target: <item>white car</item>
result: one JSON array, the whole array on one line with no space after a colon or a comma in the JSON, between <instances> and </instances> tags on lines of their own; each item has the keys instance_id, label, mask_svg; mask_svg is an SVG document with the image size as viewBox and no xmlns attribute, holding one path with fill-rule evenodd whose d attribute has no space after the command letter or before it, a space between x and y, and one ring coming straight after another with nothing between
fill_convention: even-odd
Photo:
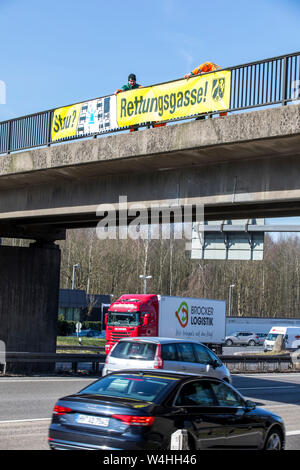
<instances>
[{"instance_id":1,"label":"white car","mask_svg":"<svg viewBox=\"0 0 300 470\"><path fill-rule=\"evenodd\" d=\"M231 378L229 370L213 352L204 345L195 341L178 339L153 337L135 337L131 338L123 338L115 345L107 356L103 370L102 375L125 369L164 369L170 371L190 372L209 376L219 378L231 383Z\"/></svg>"}]
</instances>

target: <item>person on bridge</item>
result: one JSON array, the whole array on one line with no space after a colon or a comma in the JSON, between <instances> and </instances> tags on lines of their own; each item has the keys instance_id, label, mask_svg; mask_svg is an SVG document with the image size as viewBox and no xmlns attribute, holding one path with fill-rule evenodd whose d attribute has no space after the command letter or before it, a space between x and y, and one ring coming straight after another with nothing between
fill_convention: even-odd
<instances>
[{"instance_id":1,"label":"person on bridge","mask_svg":"<svg viewBox=\"0 0 300 470\"><path fill-rule=\"evenodd\" d=\"M142 86L137 83L136 82L136 75L132 73L128 75L128 83L122 86L122 88L115 91L115 95L116 95L121 92L130 90L138 88L142 88Z\"/></svg>"},{"instance_id":2,"label":"person on bridge","mask_svg":"<svg viewBox=\"0 0 300 470\"><path fill-rule=\"evenodd\" d=\"M220 70L222 70L220 66L212 62L206 62L201 64L197 67L192 70L193 71L184 75L184 78L189 79L190 77L199 75L203 74ZM221 113L218 115L223 116L227 116L227 113ZM205 119L205 116L201 116L196 120L201 119Z\"/></svg>"},{"instance_id":3,"label":"person on bridge","mask_svg":"<svg viewBox=\"0 0 300 470\"><path fill-rule=\"evenodd\" d=\"M206 62L204 63L199 65L199 66L192 70L193 71L184 75L184 78L188 79L189 78L192 76L201 75L199 74L207 73L219 70L221 70L221 67L218 65L212 62Z\"/></svg>"},{"instance_id":4,"label":"person on bridge","mask_svg":"<svg viewBox=\"0 0 300 470\"><path fill-rule=\"evenodd\" d=\"M142 86L137 83L136 82L136 75L132 73L128 75L128 83L124 85L123 85L121 89L117 89L114 94L116 95L121 92L127 91L139 88L142 88ZM130 132L138 131L138 126L133 126L130 128Z\"/></svg>"},{"instance_id":5,"label":"person on bridge","mask_svg":"<svg viewBox=\"0 0 300 470\"><path fill-rule=\"evenodd\" d=\"M122 89L118 89L115 91L115 95L116 95L121 92L126 91L132 90L133 89L142 88L142 86L137 83L136 82L136 75L134 74L130 74L128 77L128 83L122 86ZM161 127L166 125L166 123L162 123L154 122L153 125L153 127ZM133 132L138 130L138 126L133 126L130 128L130 132Z\"/></svg>"}]
</instances>

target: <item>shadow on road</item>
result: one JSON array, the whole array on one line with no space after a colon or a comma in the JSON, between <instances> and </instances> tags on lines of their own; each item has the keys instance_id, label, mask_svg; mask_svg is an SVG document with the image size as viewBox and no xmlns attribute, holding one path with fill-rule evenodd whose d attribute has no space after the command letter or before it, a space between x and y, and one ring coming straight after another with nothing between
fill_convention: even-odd
<instances>
[{"instance_id":1,"label":"shadow on road","mask_svg":"<svg viewBox=\"0 0 300 470\"><path fill-rule=\"evenodd\" d=\"M285 373L287 374L277 375L275 379L255 376L256 377L234 375L232 376L233 380L233 385L247 398L257 402L257 404L263 405L267 401L290 404L291 405L300 405L300 374L294 373L293 374Z\"/></svg>"}]
</instances>

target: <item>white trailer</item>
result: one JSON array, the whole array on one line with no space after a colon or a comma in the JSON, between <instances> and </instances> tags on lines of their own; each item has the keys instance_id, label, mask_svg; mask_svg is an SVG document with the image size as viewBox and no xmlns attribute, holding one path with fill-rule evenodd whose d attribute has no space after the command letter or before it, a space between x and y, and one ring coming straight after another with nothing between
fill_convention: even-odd
<instances>
[{"instance_id":1,"label":"white trailer","mask_svg":"<svg viewBox=\"0 0 300 470\"><path fill-rule=\"evenodd\" d=\"M158 296L159 302L158 337L168 337L184 339L192 339L206 344L213 349L220 352L225 340L226 301L206 299L182 297Z\"/></svg>"}]
</instances>

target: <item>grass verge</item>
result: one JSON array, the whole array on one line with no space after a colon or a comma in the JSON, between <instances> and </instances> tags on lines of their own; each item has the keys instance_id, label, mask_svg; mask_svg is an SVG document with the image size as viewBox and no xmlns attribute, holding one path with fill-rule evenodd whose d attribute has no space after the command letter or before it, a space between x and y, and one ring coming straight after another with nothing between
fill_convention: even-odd
<instances>
[{"instance_id":1,"label":"grass verge","mask_svg":"<svg viewBox=\"0 0 300 470\"><path fill-rule=\"evenodd\" d=\"M78 352L82 353L86 352L87 353L93 353L93 351L91 350L84 350L84 347L105 347L106 339L104 338L94 338L82 337L81 340L81 347L80 352L78 349L74 350L63 350L65 354L66 353L74 353ZM58 348L61 346L80 346L80 344L77 337L67 336L58 336L57 339L57 351L63 351ZM97 353L97 351L94 352Z\"/></svg>"}]
</instances>

